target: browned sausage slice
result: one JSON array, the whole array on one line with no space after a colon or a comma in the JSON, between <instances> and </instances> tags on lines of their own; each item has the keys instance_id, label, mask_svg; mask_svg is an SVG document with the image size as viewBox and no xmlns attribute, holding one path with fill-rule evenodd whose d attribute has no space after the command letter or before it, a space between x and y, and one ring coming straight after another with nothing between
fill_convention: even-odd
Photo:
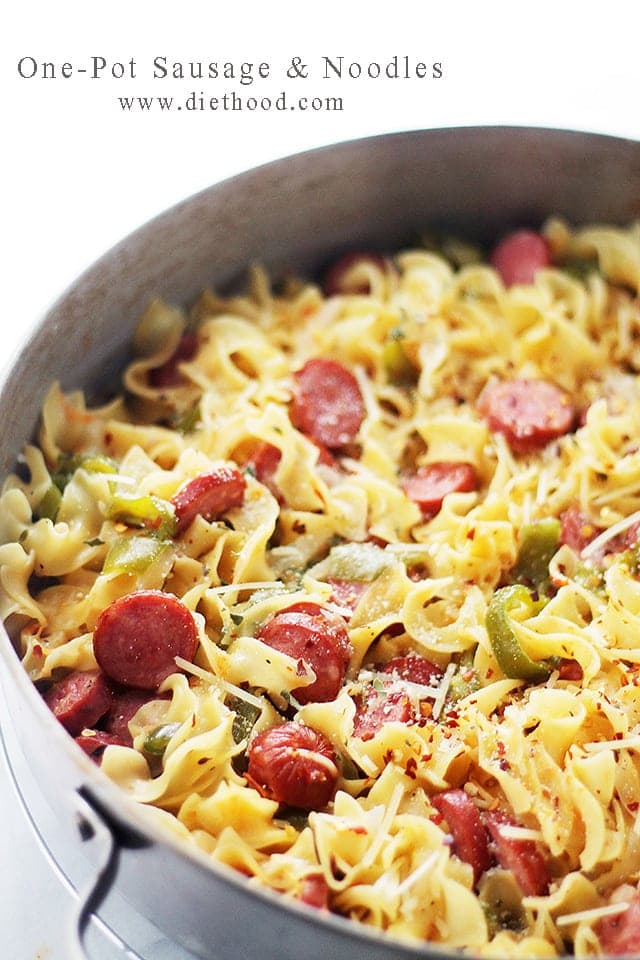
<instances>
[{"instance_id":1,"label":"browned sausage slice","mask_svg":"<svg viewBox=\"0 0 640 960\"><path fill-rule=\"evenodd\" d=\"M450 789L431 798L431 803L445 819L454 841L454 851L460 859L472 866L475 884L480 877L493 863L489 850L487 833L481 821L479 813L471 798L461 789Z\"/></svg>"},{"instance_id":2,"label":"browned sausage slice","mask_svg":"<svg viewBox=\"0 0 640 960\"><path fill-rule=\"evenodd\" d=\"M197 476L182 486L173 497L172 502L176 513L178 534L184 532L199 514L206 520L211 520L228 510L243 503L246 485L243 475L237 468L224 466Z\"/></svg>"},{"instance_id":3,"label":"browned sausage slice","mask_svg":"<svg viewBox=\"0 0 640 960\"><path fill-rule=\"evenodd\" d=\"M282 456L281 450L274 445L267 442L261 442L256 448L247 462L247 466L252 469L258 481L266 486L278 501L282 503L282 495L275 482L274 477Z\"/></svg>"},{"instance_id":4,"label":"browned sausage slice","mask_svg":"<svg viewBox=\"0 0 640 960\"><path fill-rule=\"evenodd\" d=\"M130 746L131 742L126 742L119 737L101 730L84 729L80 735L75 737L75 742L90 756L97 760L99 760L108 745Z\"/></svg>"},{"instance_id":5,"label":"browned sausage slice","mask_svg":"<svg viewBox=\"0 0 640 960\"><path fill-rule=\"evenodd\" d=\"M327 578L326 581L332 588L331 601L341 607L354 611L364 593L371 586L371 582L333 578Z\"/></svg>"},{"instance_id":6,"label":"browned sausage slice","mask_svg":"<svg viewBox=\"0 0 640 960\"><path fill-rule=\"evenodd\" d=\"M501 811L487 811L484 815L484 822L491 836L497 861L505 869L511 870L524 895L529 896L542 896L547 894L551 878L547 863L534 841L514 839L503 832L505 826L516 826L515 821Z\"/></svg>"},{"instance_id":7,"label":"browned sausage slice","mask_svg":"<svg viewBox=\"0 0 640 960\"><path fill-rule=\"evenodd\" d=\"M94 631L93 644L95 657L102 670L112 679L125 686L154 691L165 678L176 671L175 657L192 661L199 643L193 615L181 601L171 594L150 590L144 590L127 595L115 601L100 614Z\"/></svg>"},{"instance_id":8,"label":"browned sausage slice","mask_svg":"<svg viewBox=\"0 0 640 960\"><path fill-rule=\"evenodd\" d=\"M295 427L329 449L341 447L354 441L365 415L364 404L358 383L354 375L340 363L332 359L316 358L308 361L295 375L296 389L290 410L291 420Z\"/></svg>"},{"instance_id":9,"label":"browned sausage slice","mask_svg":"<svg viewBox=\"0 0 640 960\"><path fill-rule=\"evenodd\" d=\"M625 911L613 916L601 918L595 926L595 931L600 939L600 943L606 956L616 956L637 957L640 953L640 895L636 892L632 897L628 907Z\"/></svg>"},{"instance_id":10,"label":"browned sausage slice","mask_svg":"<svg viewBox=\"0 0 640 960\"><path fill-rule=\"evenodd\" d=\"M385 723L396 722L407 724L415 719L413 707L410 697L405 691L392 687L390 682L389 688L379 691L371 684L359 695L354 698L356 708L354 718L353 735L364 741L372 740Z\"/></svg>"},{"instance_id":11,"label":"browned sausage slice","mask_svg":"<svg viewBox=\"0 0 640 960\"><path fill-rule=\"evenodd\" d=\"M327 609L311 603L297 603L275 614L259 631L258 639L275 649L299 661L304 660L315 671L316 679L311 685L292 690L294 697L302 704L312 702L327 702L335 699L342 685L348 664L353 652L344 620Z\"/></svg>"},{"instance_id":12,"label":"browned sausage slice","mask_svg":"<svg viewBox=\"0 0 640 960\"><path fill-rule=\"evenodd\" d=\"M560 543L567 545L576 552L580 553L602 530L594 524L582 513L577 505L572 505L560 515L561 530L560 535Z\"/></svg>"},{"instance_id":13,"label":"browned sausage slice","mask_svg":"<svg viewBox=\"0 0 640 960\"><path fill-rule=\"evenodd\" d=\"M97 671L74 671L53 685L44 695L44 700L57 718L72 735L78 735L86 727L93 727L111 706L111 694L108 683L104 675Z\"/></svg>"},{"instance_id":14,"label":"browned sausage slice","mask_svg":"<svg viewBox=\"0 0 640 960\"><path fill-rule=\"evenodd\" d=\"M329 888L324 875L309 876L304 878L299 896L301 901L308 905L324 911L329 910Z\"/></svg>"},{"instance_id":15,"label":"browned sausage slice","mask_svg":"<svg viewBox=\"0 0 640 960\"><path fill-rule=\"evenodd\" d=\"M431 517L438 513L441 508L444 497L453 492L469 492L477 489L479 484L476 472L472 464L463 461L459 462L437 461L419 468L417 472L401 478L401 485L408 497L418 505L425 516Z\"/></svg>"},{"instance_id":16,"label":"browned sausage slice","mask_svg":"<svg viewBox=\"0 0 640 960\"><path fill-rule=\"evenodd\" d=\"M179 364L191 360L195 355L198 344L198 339L195 333L186 333L181 338L174 352L165 363L149 371L149 381L152 386L158 388L169 388L181 385L186 382L179 369Z\"/></svg>"},{"instance_id":17,"label":"browned sausage slice","mask_svg":"<svg viewBox=\"0 0 640 960\"><path fill-rule=\"evenodd\" d=\"M247 779L264 796L289 806L312 810L325 808L335 794L338 777L335 754L331 744L324 735L309 727L291 721L259 733L250 745Z\"/></svg>"},{"instance_id":18,"label":"browned sausage slice","mask_svg":"<svg viewBox=\"0 0 640 960\"><path fill-rule=\"evenodd\" d=\"M152 693L148 690L132 688L126 688L119 690L114 687L111 705L100 726L107 732L114 735L127 745L131 745L133 741L129 728L129 722L141 707L152 699L168 699L169 693Z\"/></svg>"},{"instance_id":19,"label":"browned sausage slice","mask_svg":"<svg viewBox=\"0 0 640 960\"><path fill-rule=\"evenodd\" d=\"M371 287L368 279L359 268L369 266L384 271L387 267L387 263L384 257L378 253L367 251L351 251L341 256L331 264L324 274L322 285L324 293L326 297L337 295L365 295L371 293Z\"/></svg>"},{"instance_id":20,"label":"browned sausage slice","mask_svg":"<svg viewBox=\"0 0 640 960\"><path fill-rule=\"evenodd\" d=\"M493 250L489 261L499 273L505 286L509 287L515 284L528 284L532 283L538 270L551 265L551 258L549 248L543 237L534 231L526 230L519 230L504 237Z\"/></svg>"},{"instance_id":21,"label":"browned sausage slice","mask_svg":"<svg viewBox=\"0 0 640 960\"><path fill-rule=\"evenodd\" d=\"M562 436L571 430L575 419L575 411L569 396L553 383L544 380L528 379L514 379L495 384L484 391L478 407L485 417L491 430L503 434L515 453L526 453L542 448L552 440Z\"/></svg>"},{"instance_id":22,"label":"browned sausage slice","mask_svg":"<svg viewBox=\"0 0 640 960\"><path fill-rule=\"evenodd\" d=\"M411 655L394 657L385 664L383 668L384 672L420 685L429 686L435 681L439 681L443 675L442 669L438 666L420 655L410 654Z\"/></svg>"}]
</instances>

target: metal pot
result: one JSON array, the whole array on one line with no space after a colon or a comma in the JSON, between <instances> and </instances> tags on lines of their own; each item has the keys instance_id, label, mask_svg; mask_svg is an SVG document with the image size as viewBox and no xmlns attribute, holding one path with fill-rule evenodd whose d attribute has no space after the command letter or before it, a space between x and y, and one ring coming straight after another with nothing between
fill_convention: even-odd
<instances>
[{"instance_id":1,"label":"metal pot","mask_svg":"<svg viewBox=\"0 0 640 960\"><path fill-rule=\"evenodd\" d=\"M511 226L537 223L553 212L575 223L600 221L624 224L640 216L640 143L590 134L527 128L463 128L382 136L326 148L272 163L206 190L142 227L91 267L52 308L22 352L2 388L0 406L4 434L0 454L0 475L10 471L21 448L32 436L47 385L58 378L64 388L81 387L94 395L110 385L126 361L133 324L150 298L158 294L173 302L190 303L205 285L230 286L240 282L246 264L259 260L277 275L286 267L309 273L345 247L371 247L390 251L408 242L420 227L444 225L469 238L490 239ZM255 955L263 960L320 960L348 956L352 960L452 956L431 946L400 945L341 918L319 914L249 885L243 877L219 868L154 829L81 751L53 718L22 669L6 633L0 639L3 728L15 730L12 767L32 817L56 863L75 885L96 879L97 887L79 912L80 929L92 908L135 949L136 916L147 917L176 944L176 958L185 949L206 960L231 960Z\"/></svg>"}]
</instances>

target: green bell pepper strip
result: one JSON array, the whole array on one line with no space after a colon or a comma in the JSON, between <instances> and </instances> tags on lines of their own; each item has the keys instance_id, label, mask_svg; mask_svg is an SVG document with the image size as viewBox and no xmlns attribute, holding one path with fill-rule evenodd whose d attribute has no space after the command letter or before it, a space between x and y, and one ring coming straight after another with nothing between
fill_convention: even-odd
<instances>
[{"instance_id":1,"label":"green bell pepper strip","mask_svg":"<svg viewBox=\"0 0 640 960\"><path fill-rule=\"evenodd\" d=\"M516 636L511 623L511 613L519 606L524 607L528 616L535 615L545 604L547 599L534 601L529 590L523 584L515 584L497 590L490 601L486 616L486 627L495 658L506 677L516 679L522 679L532 683L543 683L552 672L545 663L532 660L522 648Z\"/></svg>"},{"instance_id":2,"label":"green bell pepper strip","mask_svg":"<svg viewBox=\"0 0 640 960\"><path fill-rule=\"evenodd\" d=\"M236 697L230 705L235 713L232 728L232 735L235 743L240 743L248 738L253 728L261 713L260 709L253 704Z\"/></svg>"},{"instance_id":3,"label":"green bell pepper strip","mask_svg":"<svg viewBox=\"0 0 640 960\"><path fill-rule=\"evenodd\" d=\"M119 466L112 459L101 454L63 454L59 457L55 472L52 475L52 481L62 492L77 469L81 468L90 473L116 474Z\"/></svg>"},{"instance_id":4,"label":"green bell pepper strip","mask_svg":"<svg viewBox=\"0 0 640 960\"><path fill-rule=\"evenodd\" d=\"M62 498L62 494L58 486L53 482L43 496L35 509L35 514L38 519L47 518L55 522Z\"/></svg>"},{"instance_id":5,"label":"green bell pepper strip","mask_svg":"<svg viewBox=\"0 0 640 960\"><path fill-rule=\"evenodd\" d=\"M129 536L117 538L111 545L104 562L103 572L116 574L127 573L142 573L154 562L160 557L163 552L171 547L171 541L154 539L143 536Z\"/></svg>"},{"instance_id":6,"label":"green bell pepper strip","mask_svg":"<svg viewBox=\"0 0 640 960\"><path fill-rule=\"evenodd\" d=\"M143 528L159 539L164 539L175 536L177 524L174 508L169 502L156 497L147 495L139 496L127 494L115 494L107 506L106 516L108 520L124 523L131 527Z\"/></svg>"},{"instance_id":7,"label":"green bell pepper strip","mask_svg":"<svg viewBox=\"0 0 640 960\"><path fill-rule=\"evenodd\" d=\"M401 384L415 383L418 376L416 368L411 362L402 344L403 335L392 335L384 342L382 357L384 366L388 381L392 383Z\"/></svg>"},{"instance_id":8,"label":"green bell pepper strip","mask_svg":"<svg viewBox=\"0 0 640 960\"><path fill-rule=\"evenodd\" d=\"M169 742L181 725L180 721L161 725L153 729L146 737L143 744L143 748L144 752L155 756L160 756L164 755Z\"/></svg>"},{"instance_id":9,"label":"green bell pepper strip","mask_svg":"<svg viewBox=\"0 0 640 960\"><path fill-rule=\"evenodd\" d=\"M545 592L549 579L549 564L558 548L561 529L560 522L554 518L547 518L532 524L525 525L521 532L521 543L516 562L511 572L511 576L514 580L523 581L533 586L540 592Z\"/></svg>"}]
</instances>

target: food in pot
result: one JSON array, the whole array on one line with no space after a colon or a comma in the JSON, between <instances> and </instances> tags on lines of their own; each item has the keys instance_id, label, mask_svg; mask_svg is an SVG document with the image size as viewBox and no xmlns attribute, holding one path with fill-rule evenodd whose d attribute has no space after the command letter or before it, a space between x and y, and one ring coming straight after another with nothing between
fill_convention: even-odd
<instances>
[{"instance_id":1,"label":"food in pot","mask_svg":"<svg viewBox=\"0 0 640 960\"><path fill-rule=\"evenodd\" d=\"M156 300L138 324L121 395L98 409L54 383L45 400L39 434L4 487L0 515L1 611L30 676L56 718L111 779L184 841L284 896L403 938L490 957L623 955L640 953L640 298L640 227L573 229L553 219L539 232L521 230L498 239L487 257L451 237L389 257L373 251L344 252L324 272L321 285L289 279L276 292L259 269L248 295L223 298L207 290L188 312Z\"/></svg>"}]
</instances>

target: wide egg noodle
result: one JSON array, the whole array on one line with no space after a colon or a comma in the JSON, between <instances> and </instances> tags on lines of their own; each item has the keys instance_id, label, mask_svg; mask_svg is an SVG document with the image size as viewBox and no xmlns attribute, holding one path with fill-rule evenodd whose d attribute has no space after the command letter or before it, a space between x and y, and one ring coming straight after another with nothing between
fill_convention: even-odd
<instances>
[{"instance_id":1,"label":"wide egg noodle","mask_svg":"<svg viewBox=\"0 0 640 960\"><path fill-rule=\"evenodd\" d=\"M408 942L426 941L482 957L602 956L598 920L636 890L640 877L640 591L632 532L640 517L640 223L625 229L597 225L575 230L555 219L542 228L554 261L529 283L505 287L496 271L474 254L458 268L436 251L418 249L354 262L345 276L357 292L325 296L317 285L288 277L276 293L264 269L253 268L248 293L226 298L206 290L189 312L156 299L141 318L120 397L96 410L55 383L45 397L37 446L30 443L2 489L0 504L0 609L30 676L42 689L68 672L96 670L92 633L100 613L116 600L141 589L164 590L178 596L193 615L200 643L193 664L183 660L129 722L133 746L108 746L100 767L165 831L288 898L303 899L309 882L324 890L331 910ZM498 923L431 800L450 788L464 789L480 811L503 809L548 860L552 876L548 894L523 897L518 922ZM514 639L530 660L546 664L548 679L537 683L504 674L485 623L494 592L509 583L526 525L570 510L576 510L598 538L583 550L561 545L550 562L547 602L510 621ZM282 723L285 717L323 733L334 749L340 775L334 800L321 811L292 811L260 793L245 776L247 746L258 733ZM155 498L168 504L194 477L224 468L244 471L243 502L215 516L198 516L177 535L168 528L148 565L104 566L112 547L144 538L148 550L158 532L110 513L114 498ZM576 428L538 451L515 453L479 412L479 399L488 386L512 378L551 380L570 394L579 416ZM300 704L295 696L317 679L312 664L268 647L259 637L265 623L294 604L314 604L344 618L352 653L342 689L332 701ZM343 363L354 375L366 413L352 445L328 452L295 427L290 414L299 370L308 359L324 357ZM448 494L433 517L405 494L403 475L445 461L469 463L479 489ZM357 707L371 687L409 698L414 721L391 716L363 735ZM385 661L420 654L439 668L427 687L384 674ZM150 754L147 738L160 728L170 732L162 755ZM42 507L53 483L61 491L55 517ZM172 356L185 335L194 349L172 368ZM262 477L254 465L270 447L273 473ZM358 581L357 595L344 601L334 583ZM83 457L108 457L113 472L96 471Z\"/></svg>"}]
</instances>

